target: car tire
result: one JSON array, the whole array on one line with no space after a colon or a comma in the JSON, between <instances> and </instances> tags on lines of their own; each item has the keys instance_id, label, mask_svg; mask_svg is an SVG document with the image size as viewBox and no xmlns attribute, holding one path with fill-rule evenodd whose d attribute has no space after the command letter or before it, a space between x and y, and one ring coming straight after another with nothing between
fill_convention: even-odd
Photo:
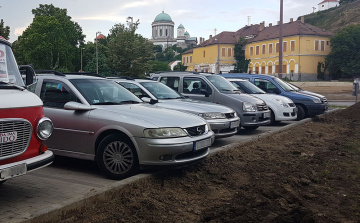
<instances>
[{"instance_id":1,"label":"car tire","mask_svg":"<svg viewBox=\"0 0 360 223\"><path fill-rule=\"evenodd\" d=\"M297 117L296 121L297 119L298 121L304 119L306 115L304 108L300 105L296 105L296 106L298 110Z\"/></svg>"},{"instance_id":2,"label":"car tire","mask_svg":"<svg viewBox=\"0 0 360 223\"><path fill-rule=\"evenodd\" d=\"M275 121L275 115L273 111L271 110L270 109L271 114L270 115L270 121L269 125L274 125L278 122Z\"/></svg>"},{"instance_id":3,"label":"car tire","mask_svg":"<svg viewBox=\"0 0 360 223\"><path fill-rule=\"evenodd\" d=\"M260 126L243 126L244 129L249 130L255 130Z\"/></svg>"},{"instance_id":4,"label":"car tire","mask_svg":"<svg viewBox=\"0 0 360 223\"><path fill-rule=\"evenodd\" d=\"M99 167L102 173L106 175L109 179L120 180L129 177L136 174L139 169L139 163L137 153L131 141L120 134L111 134L103 139L100 143L96 155L96 159Z\"/></svg>"}]
</instances>

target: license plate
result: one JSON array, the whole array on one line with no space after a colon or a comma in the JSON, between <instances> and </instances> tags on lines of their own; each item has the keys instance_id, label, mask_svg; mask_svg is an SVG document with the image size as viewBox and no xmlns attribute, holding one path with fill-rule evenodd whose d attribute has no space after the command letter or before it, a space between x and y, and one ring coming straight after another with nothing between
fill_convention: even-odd
<instances>
[{"instance_id":1,"label":"license plate","mask_svg":"<svg viewBox=\"0 0 360 223\"><path fill-rule=\"evenodd\" d=\"M268 112L263 114L263 118L270 118L270 113Z\"/></svg>"},{"instance_id":2,"label":"license plate","mask_svg":"<svg viewBox=\"0 0 360 223\"><path fill-rule=\"evenodd\" d=\"M230 125L230 129L234 128L239 127L240 123L240 121L234 121L236 122L231 122Z\"/></svg>"},{"instance_id":3,"label":"license plate","mask_svg":"<svg viewBox=\"0 0 360 223\"><path fill-rule=\"evenodd\" d=\"M0 171L0 177L2 180L7 179L18 176L26 174L27 170L27 167L25 163L23 164L22 164L8 168L1 170Z\"/></svg>"},{"instance_id":4,"label":"license plate","mask_svg":"<svg viewBox=\"0 0 360 223\"><path fill-rule=\"evenodd\" d=\"M201 149L204 148L211 146L211 138L207 138L209 139L201 140L203 141L194 142L193 150L196 151Z\"/></svg>"}]
</instances>

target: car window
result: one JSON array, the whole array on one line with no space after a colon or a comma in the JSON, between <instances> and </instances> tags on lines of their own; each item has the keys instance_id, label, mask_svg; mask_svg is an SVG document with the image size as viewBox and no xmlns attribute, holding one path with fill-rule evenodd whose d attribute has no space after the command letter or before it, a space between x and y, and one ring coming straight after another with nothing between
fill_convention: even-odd
<instances>
[{"instance_id":1,"label":"car window","mask_svg":"<svg viewBox=\"0 0 360 223\"><path fill-rule=\"evenodd\" d=\"M273 78L273 79L283 90L287 92L292 91L294 91L294 89L285 82L278 78Z\"/></svg>"},{"instance_id":2,"label":"car window","mask_svg":"<svg viewBox=\"0 0 360 223\"><path fill-rule=\"evenodd\" d=\"M147 93L145 92L138 86L136 84L123 82L120 82L118 83L127 89L138 97L140 98L145 97L149 97Z\"/></svg>"},{"instance_id":3,"label":"car window","mask_svg":"<svg viewBox=\"0 0 360 223\"><path fill-rule=\"evenodd\" d=\"M160 82L168 86L176 91L180 90L179 89L179 79L181 78L177 77L161 77Z\"/></svg>"},{"instance_id":4,"label":"car window","mask_svg":"<svg viewBox=\"0 0 360 223\"><path fill-rule=\"evenodd\" d=\"M202 89L207 91L209 94L210 95L212 94L212 90L210 86L203 80L200 78L188 77L190 78L184 78L183 81L183 93L192 94L203 94L201 95L205 94L201 92Z\"/></svg>"},{"instance_id":5,"label":"car window","mask_svg":"<svg viewBox=\"0 0 360 223\"><path fill-rule=\"evenodd\" d=\"M265 92L248 81L234 81L230 79L230 82L236 87L243 92L250 94L264 94L267 92Z\"/></svg>"},{"instance_id":6,"label":"car window","mask_svg":"<svg viewBox=\"0 0 360 223\"><path fill-rule=\"evenodd\" d=\"M140 84L146 88L150 93L158 99L175 99L182 98L182 96L176 91L172 89L166 85L162 83L158 82L141 82Z\"/></svg>"},{"instance_id":7,"label":"car window","mask_svg":"<svg viewBox=\"0 0 360 223\"><path fill-rule=\"evenodd\" d=\"M43 102L44 107L63 108L66 103L72 101L76 102L80 102L80 101L71 91L64 83L56 81L50 81L44 80L41 89L40 97Z\"/></svg>"},{"instance_id":8,"label":"car window","mask_svg":"<svg viewBox=\"0 0 360 223\"><path fill-rule=\"evenodd\" d=\"M227 80L223 77L218 75L213 75L209 76L206 76L206 77L220 92L225 93L232 93L239 92L239 90L235 87Z\"/></svg>"},{"instance_id":9,"label":"car window","mask_svg":"<svg viewBox=\"0 0 360 223\"><path fill-rule=\"evenodd\" d=\"M278 89L273 83L265 79L255 78L254 83L257 87L268 93L276 93L274 92L278 91Z\"/></svg>"},{"instance_id":10,"label":"car window","mask_svg":"<svg viewBox=\"0 0 360 223\"><path fill-rule=\"evenodd\" d=\"M158 79L158 77L155 77L151 78L152 80L157 81Z\"/></svg>"}]
</instances>

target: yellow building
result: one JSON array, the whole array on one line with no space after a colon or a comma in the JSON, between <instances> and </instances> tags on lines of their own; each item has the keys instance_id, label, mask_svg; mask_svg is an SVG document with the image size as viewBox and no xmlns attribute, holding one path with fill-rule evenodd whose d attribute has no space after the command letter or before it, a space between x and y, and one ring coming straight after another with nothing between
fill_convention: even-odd
<instances>
[{"instance_id":1,"label":"yellow building","mask_svg":"<svg viewBox=\"0 0 360 223\"><path fill-rule=\"evenodd\" d=\"M244 37L248 42L245 48L245 57L250 60L249 68L248 72L263 74L278 74L279 66L279 25L273 26L270 24L266 28L264 21L263 23L244 27L235 32L223 32L205 41L200 37L200 44L182 54L182 63L186 66L188 66L187 71L191 71L217 73L221 73L233 72L235 66L234 53L234 47L240 37ZM306 23L302 17L301 20L295 21L291 19L289 23L283 24L283 76L293 80L317 80L317 71L318 61L324 64L326 55L330 54L330 37L332 33Z\"/></svg>"},{"instance_id":2,"label":"yellow building","mask_svg":"<svg viewBox=\"0 0 360 223\"><path fill-rule=\"evenodd\" d=\"M283 24L283 78L286 77L293 80L317 80L317 69L319 61L325 65L325 57L331 52L330 43L330 37L332 33L306 23L305 24L303 18L301 20L293 21ZM263 74L278 74L279 70L279 25L273 27L271 23L267 28L261 22L258 35L256 37L249 39L245 49L245 55L246 59L250 59L249 72Z\"/></svg>"}]
</instances>

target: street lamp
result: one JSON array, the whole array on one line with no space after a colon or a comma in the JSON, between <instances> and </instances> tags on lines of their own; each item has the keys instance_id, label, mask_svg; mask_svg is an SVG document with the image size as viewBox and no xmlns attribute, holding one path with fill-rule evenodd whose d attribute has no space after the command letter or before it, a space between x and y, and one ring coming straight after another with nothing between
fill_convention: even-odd
<instances>
[{"instance_id":1,"label":"street lamp","mask_svg":"<svg viewBox=\"0 0 360 223\"><path fill-rule=\"evenodd\" d=\"M130 30L132 28L133 22L133 17L129 17L131 16L127 17L126 22L128 23ZM129 23L129 21L130 21L130 22Z\"/></svg>"},{"instance_id":2,"label":"street lamp","mask_svg":"<svg viewBox=\"0 0 360 223\"><path fill-rule=\"evenodd\" d=\"M82 58L82 51L86 48L81 48L81 73L83 71L83 67Z\"/></svg>"},{"instance_id":3,"label":"street lamp","mask_svg":"<svg viewBox=\"0 0 360 223\"><path fill-rule=\"evenodd\" d=\"M218 74L220 73L220 45L218 42L217 56L216 71L215 70L216 74ZM217 37L216 39L215 37L215 41L218 41Z\"/></svg>"},{"instance_id":4,"label":"street lamp","mask_svg":"<svg viewBox=\"0 0 360 223\"><path fill-rule=\"evenodd\" d=\"M98 43L98 34L102 34L101 33L99 30L97 33L96 31L96 36L95 40L96 44L96 63L97 75L98 73L98 45L97 47Z\"/></svg>"},{"instance_id":5,"label":"street lamp","mask_svg":"<svg viewBox=\"0 0 360 223\"><path fill-rule=\"evenodd\" d=\"M278 78L282 79L283 67L283 0L280 0L280 24L279 29L280 27L279 38L279 70L278 68L279 72Z\"/></svg>"}]
</instances>

